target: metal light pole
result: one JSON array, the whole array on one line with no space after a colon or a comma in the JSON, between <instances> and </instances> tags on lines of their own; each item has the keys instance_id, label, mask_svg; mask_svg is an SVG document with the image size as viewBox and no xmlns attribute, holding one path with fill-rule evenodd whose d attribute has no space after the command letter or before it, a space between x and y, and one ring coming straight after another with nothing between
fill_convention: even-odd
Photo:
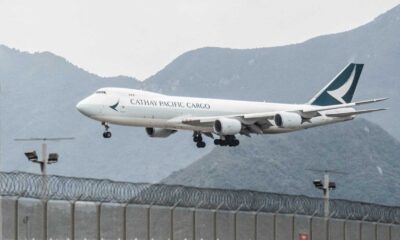
<instances>
[{"instance_id":1,"label":"metal light pole","mask_svg":"<svg viewBox=\"0 0 400 240\"><path fill-rule=\"evenodd\" d=\"M313 181L314 186L318 189L322 190L323 191L324 211L324 216L325 218L329 218L330 214L329 204L330 196L330 191L335 190L336 188L336 183L330 181L330 173L339 174L346 174L345 172L335 171L337 170L319 169L307 169L307 170L315 172L324 173L324 180L322 181L319 179Z\"/></svg>"},{"instance_id":2,"label":"metal light pole","mask_svg":"<svg viewBox=\"0 0 400 240\"><path fill-rule=\"evenodd\" d=\"M47 141L58 141L69 140L73 140L76 138L70 137L65 137L49 138L43 137L45 138L19 138L14 140L17 141L40 141L42 142L41 149L42 155L42 159L38 161L38 155L37 157L36 151L25 152L25 154L29 161L40 164L40 168L43 180L43 193L42 200L47 200L48 188L47 169L47 165L50 164L56 163L58 160L58 154L56 153L52 153L48 154L47 151Z\"/></svg>"},{"instance_id":3,"label":"metal light pole","mask_svg":"<svg viewBox=\"0 0 400 240\"><path fill-rule=\"evenodd\" d=\"M48 239L47 234L47 208L48 188L47 165L58 162L58 153L53 153L47 154L47 141L53 141L72 140L76 138L70 137L60 137L58 138L25 138L15 139L15 141L42 141L42 149L41 147L42 155L42 160L39 160L36 151L25 152L25 156L27 157L29 161L40 164L41 173L43 182L43 192L41 197L44 211L43 214L43 232L44 234L43 239ZM27 227L29 223L27 220Z\"/></svg>"},{"instance_id":4,"label":"metal light pole","mask_svg":"<svg viewBox=\"0 0 400 240\"><path fill-rule=\"evenodd\" d=\"M329 207L330 191L335 189L337 187L336 186L335 182L330 182L329 179L329 171L324 170L324 179L323 183L321 180L314 180L313 183L316 188L321 190L323 191L324 209L324 217L327 218L329 217Z\"/></svg>"}]
</instances>

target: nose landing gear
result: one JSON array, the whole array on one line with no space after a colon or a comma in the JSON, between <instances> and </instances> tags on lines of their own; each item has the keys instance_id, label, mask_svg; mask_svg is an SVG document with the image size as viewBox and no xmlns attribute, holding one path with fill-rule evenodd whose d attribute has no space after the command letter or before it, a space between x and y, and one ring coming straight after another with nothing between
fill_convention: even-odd
<instances>
[{"instance_id":1,"label":"nose landing gear","mask_svg":"<svg viewBox=\"0 0 400 240\"><path fill-rule=\"evenodd\" d=\"M102 122L102 124L105 128L105 131L103 133L103 137L106 138L111 138L112 134L110 131L107 130L110 128L108 124L106 122Z\"/></svg>"}]
</instances>

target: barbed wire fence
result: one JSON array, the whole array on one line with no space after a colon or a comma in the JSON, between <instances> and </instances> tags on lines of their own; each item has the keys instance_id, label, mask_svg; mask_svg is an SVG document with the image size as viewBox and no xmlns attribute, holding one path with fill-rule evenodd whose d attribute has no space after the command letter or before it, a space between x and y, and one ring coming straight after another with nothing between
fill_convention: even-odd
<instances>
[{"instance_id":1,"label":"barbed wire fence","mask_svg":"<svg viewBox=\"0 0 400 240\"><path fill-rule=\"evenodd\" d=\"M47 189L44 184L46 180L40 175L22 172L0 172L0 196L14 196L40 199L45 195L48 200L84 201L141 204L210 209L233 210L281 213L317 216L323 216L323 200L319 198L314 198L298 195L290 195L242 190L232 190L190 187L177 185L120 182L98 179L69 177L53 175L47 176ZM333 199L330 202L330 213L332 218L371 221L376 221L386 223L400 224L400 207L392 207L375 204Z\"/></svg>"}]
</instances>

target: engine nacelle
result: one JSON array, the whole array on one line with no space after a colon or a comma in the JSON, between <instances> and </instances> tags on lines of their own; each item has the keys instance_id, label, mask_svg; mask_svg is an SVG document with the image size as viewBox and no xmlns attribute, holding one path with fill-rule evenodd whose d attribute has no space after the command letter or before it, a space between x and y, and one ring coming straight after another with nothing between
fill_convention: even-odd
<instances>
[{"instance_id":1,"label":"engine nacelle","mask_svg":"<svg viewBox=\"0 0 400 240\"><path fill-rule=\"evenodd\" d=\"M214 122L214 132L215 132L220 135L234 135L240 133L240 132L242 128L242 124L239 120L235 119L225 118L220 118Z\"/></svg>"},{"instance_id":2,"label":"engine nacelle","mask_svg":"<svg viewBox=\"0 0 400 240\"><path fill-rule=\"evenodd\" d=\"M299 127L302 123L302 118L299 114L295 113L286 112L283 112L276 114L274 118L275 125L281 128L294 128Z\"/></svg>"},{"instance_id":3,"label":"engine nacelle","mask_svg":"<svg viewBox=\"0 0 400 240\"><path fill-rule=\"evenodd\" d=\"M149 137L160 138L165 138L176 132L176 130L165 129L161 128L146 128L145 130Z\"/></svg>"}]
</instances>

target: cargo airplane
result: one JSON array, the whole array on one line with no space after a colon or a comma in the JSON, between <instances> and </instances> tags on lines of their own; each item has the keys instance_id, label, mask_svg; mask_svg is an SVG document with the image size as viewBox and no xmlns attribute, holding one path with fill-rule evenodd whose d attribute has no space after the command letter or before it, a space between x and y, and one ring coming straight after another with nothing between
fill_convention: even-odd
<instances>
[{"instance_id":1,"label":"cargo airplane","mask_svg":"<svg viewBox=\"0 0 400 240\"><path fill-rule=\"evenodd\" d=\"M76 107L83 114L88 117L101 122L105 129L102 137L110 138L109 124L144 127L147 133L151 137L165 138L179 130L188 130L193 131L193 140L199 149L205 147L202 135L214 138L214 144L222 146L239 146L239 140L234 136L239 135L285 133L354 119L356 115L384 110L386 108L381 108L358 110L353 107L360 105L378 102L387 99L383 98L352 102L352 99L363 68L363 64L350 63L320 91L305 104L288 104L229 100L172 96L146 91L121 88L102 88L78 103Z\"/></svg>"}]
</instances>

